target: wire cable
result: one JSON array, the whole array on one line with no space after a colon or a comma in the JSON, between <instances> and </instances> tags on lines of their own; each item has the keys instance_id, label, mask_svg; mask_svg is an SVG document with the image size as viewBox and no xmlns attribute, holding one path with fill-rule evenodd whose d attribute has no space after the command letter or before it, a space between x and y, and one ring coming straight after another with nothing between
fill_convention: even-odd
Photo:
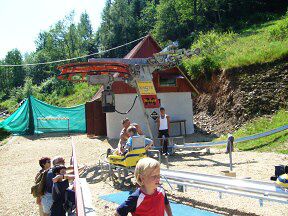
<instances>
[{"instance_id":1,"label":"wire cable","mask_svg":"<svg viewBox=\"0 0 288 216\"><path fill-rule=\"evenodd\" d=\"M118 113L124 115L128 114L133 108L136 102L136 100L138 97L138 95L136 95L136 96L131 107L128 111L124 112L117 111L116 109L114 110Z\"/></svg>"},{"instance_id":2,"label":"wire cable","mask_svg":"<svg viewBox=\"0 0 288 216\"><path fill-rule=\"evenodd\" d=\"M9 64L5 64L1 65L0 63L0 67L16 67L29 66L46 65L50 64L63 62L80 59L93 56L93 55L97 55L106 53L123 47L138 41L141 40L147 36L143 36L143 37L137 39L121 45L108 49L109 50L99 51L100 52L90 54L77 57L66 59L52 61L44 62L35 63L21 64L17 65Z\"/></svg>"}]
</instances>

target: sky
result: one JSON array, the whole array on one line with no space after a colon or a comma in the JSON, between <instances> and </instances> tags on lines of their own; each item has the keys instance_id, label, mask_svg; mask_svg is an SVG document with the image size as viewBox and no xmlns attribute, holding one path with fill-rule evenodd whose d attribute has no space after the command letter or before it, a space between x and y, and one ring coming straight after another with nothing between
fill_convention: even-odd
<instances>
[{"instance_id":1,"label":"sky","mask_svg":"<svg viewBox=\"0 0 288 216\"><path fill-rule=\"evenodd\" d=\"M24 54L26 52L30 52L35 50L35 46L34 42L41 30L48 30L51 25L62 19L73 10L75 10L75 21L78 22L81 13L85 11L88 13L94 30L98 28L101 22L101 13L105 4L105 0L0 0L0 59L5 58L6 53L12 49L17 48Z\"/></svg>"}]
</instances>

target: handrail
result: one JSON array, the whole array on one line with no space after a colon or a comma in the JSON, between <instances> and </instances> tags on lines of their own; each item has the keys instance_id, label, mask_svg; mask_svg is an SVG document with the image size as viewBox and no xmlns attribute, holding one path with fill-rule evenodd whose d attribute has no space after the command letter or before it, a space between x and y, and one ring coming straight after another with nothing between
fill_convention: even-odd
<instances>
[{"instance_id":1,"label":"handrail","mask_svg":"<svg viewBox=\"0 0 288 216\"><path fill-rule=\"evenodd\" d=\"M76 210L76 215L79 216L85 216L85 211L83 197L82 189L81 188L79 175L77 159L76 154L75 145L73 139L73 137L71 137L72 144L71 142L72 148L72 161L74 172L75 178L74 182L75 192Z\"/></svg>"}]
</instances>

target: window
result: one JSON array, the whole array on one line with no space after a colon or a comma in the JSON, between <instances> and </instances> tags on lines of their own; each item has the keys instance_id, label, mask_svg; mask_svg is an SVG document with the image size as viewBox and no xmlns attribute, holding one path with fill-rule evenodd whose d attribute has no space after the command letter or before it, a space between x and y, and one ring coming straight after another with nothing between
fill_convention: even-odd
<instances>
[{"instance_id":1,"label":"window","mask_svg":"<svg viewBox=\"0 0 288 216\"><path fill-rule=\"evenodd\" d=\"M160 76L159 79L160 86L167 86L176 87L177 85L177 79L176 77L172 77L168 78L168 77L166 78L165 76L165 78Z\"/></svg>"}]
</instances>

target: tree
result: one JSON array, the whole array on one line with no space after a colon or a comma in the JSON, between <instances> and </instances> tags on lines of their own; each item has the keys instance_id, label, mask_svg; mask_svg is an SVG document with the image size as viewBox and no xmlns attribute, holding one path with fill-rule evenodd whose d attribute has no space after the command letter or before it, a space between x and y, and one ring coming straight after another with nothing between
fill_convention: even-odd
<instances>
[{"instance_id":1,"label":"tree","mask_svg":"<svg viewBox=\"0 0 288 216\"><path fill-rule=\"evenodd\" d=\"M79 35L80 39L80 47L81 53L85 53L89 54L97 52L97 46L96 39L93 33L93 29L88 15L87 12L83 12L80 17L80 21L77 26L77 31Z\"/></svg>"},{"instance_id":2,"label":"tree","mask_svg":"<svg viewBox=\"0 0 288 216\"><path fill-rule=\"evenodd\" d=\"M98 35L100 46L100 50L104 50L126 43L138 38L139 36L139 32L137 23L137 19L133 16L133 11L131 5L127 0L115 0L112 4L111 1L107 1L102 14L102 22L100 27L98 31ZM130 45L114 51L108 53L104 56L115 57L122 57L129 52L133 45Z\"/></svg>"},{"instance_id":3,"label":"tree","mask_svg":"<svg viewBox=\"0 0 288 216\"><path fill-rule=\"evenodd\" d=\"M155 15L157 11L156 8L157 8L157 4L153 2L148 2L145 8L142 9L139 21L138 20L139 31L141 36L145 35L153 30L154 27L157 20Z\"/></svg>"},{"instance_id":4,"label":"tree","mask_svg":"<svg viewBox=\"0 0 288 216\"><path fill-rule=\"evenodd\" d=\"M9 75L12 76L8 78L12 79L12 83L11 81L12 86L9 87L19 87L23 85L24 84L25 72L23 67L21 66L19 67L9 67L7 68L7 72L11 74ZM14 49L10 51L9 51L6 56L5 59L5 64L16 65L21 65L22 63L22 57L20 52L18 49Z\"/></svg>"}]
</instances>

